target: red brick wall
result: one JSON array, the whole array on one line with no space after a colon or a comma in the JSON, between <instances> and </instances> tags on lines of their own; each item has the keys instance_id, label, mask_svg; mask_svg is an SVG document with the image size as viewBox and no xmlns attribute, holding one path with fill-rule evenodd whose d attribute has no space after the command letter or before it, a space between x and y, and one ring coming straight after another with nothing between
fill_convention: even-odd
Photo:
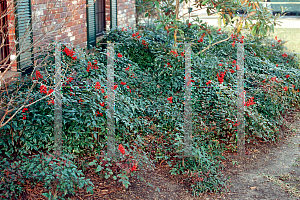
<instances>
[{"instance_id":1,"label":"red brick wall","mask_svg":"<svg viewBox=\"0 0 300 200\"><path fill-rule=\"evenodd\" d=\"M32 0L32 15L34 19L33 22L33 40L34 42L42 35L46 33L48 34L47 39L43 39L41 43L45 43L53 39L55 39L61 42L71 43L75 46L85 47L87 39L86 14L86 0L78 0L74 1L68 0L61 3L47 3L47 0ZM46 23L44 23L45 19L45 16L48 16ZM49 30L54 31L50 34Z\"/></svg>"},{"instance_id":2,"label":"red brick wall","mask_svg":"<svg viewBox=\"0 0 300 200\"><path fill-rule=\"evenodd\" d=\"M32 15L32 19L33 39L34 47L33 51L34 53L38 51L36 47L41 45L46 44L56 39L61 42L71 43L72 42L74 46L86 47L87 41L86 13L86 0L70 1L71 0L63 1L60 3L55 3L56 0L31 0ZM9 39L12 65L11 71L17 71L17 62L12 60L16 57L16 47L14 42L15 38L15 26L13 6L9 8L8 22L10 25L8 29L9 33ZM12 3L12 0L9 0L8 5Z\"/></svg>"},{"instance_id":3,"label":"red brick wall","mask_svg":"<svg viewBox=\"0 0 300 200\"><path fill-rule=\"evenodd\" d=\"M135 15L136 11L135 4L135 0L116 0L119 2L117 3L118 9L118 16L117 14L118 27L135 27Z\"/></svg>"},{"instance_id":4,"label":"red brick wall","mask_svg":"<svg viewBox=\"0 0 300 200\"><path fill-rule=\"evenodd\" d=\"M14 14L12 1L7 1L7 14L8 12L7 18L8 22L9 44L9 51L11 54L10 58L11 62L11 70L13 71L17 71L17 63L13 61L16 57L15 42L15 31L14 18Z\"/></svg>"},{"instance_id":5,"label":"red brick wall","mask_svg":"<svg viewBox=\"0 0 300 200\"><path fill-rule=\"evenodd\" d=\"M118 15L117 18L118 23L117 26L121 28L124 27L135 27L135 11L136 13L135 4L135 0L117 0ZM105 13L106 11L106 29L107 31L110 30L110 0L105 0L106 8Z\"/></svg>"},{"instance_id":6,"label":"red brick wall","mask_svg":"<svg viewBox=\"0 0 300 200\"><path fill-rule=\"evenodd\" d=\"M107 31L110 30L110 0L105 0L105 15L106 25L106 29Z\"/></svg>"},{"instance_id":7,"label":"red brick wall","mask_svg":"<svg viewBox=\"0 0 300 200\"><path fill-rule=\"evenodd\" d=\"M87 33L86 10L86 0L68 0L59 2L55 4L56 0L31 0L33 32L33 41L36 47L44 44L56 39L62 42L71 43L76 46L84 48L87 44ZM135 27L135 0L118 0L118 27ZM15 37L15 24L13 12L13 7L10 7L10 14L8 15L9 29L10 52L12 53L11 60L15 59L16 53L16 48L14 43ZM110 31L110 0L105 0L106 30ZM16 62L12 62L12 70L17 72L17 66ZM9 0L7 5L12 4L13 0ZM45 20L45 16L47 16L46 22Z\"/></svg>"}]
</instances>

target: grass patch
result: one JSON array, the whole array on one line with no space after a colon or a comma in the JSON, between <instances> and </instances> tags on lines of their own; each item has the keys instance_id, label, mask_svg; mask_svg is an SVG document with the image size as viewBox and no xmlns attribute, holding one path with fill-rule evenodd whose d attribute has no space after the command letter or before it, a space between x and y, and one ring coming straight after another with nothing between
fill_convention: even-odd
<instances>
[{"instance_id":1,"label":"grass patch","mask_svg":"<svg viewBox=\"0 0 300 200\"><path fill-rule=\"evenodd\" d=\"M270 37L276 38L274 37L277 36L279 40L280 39L287 41L284 46L291 51L295 51L295 52L300 54L300 28L275 28L274 31L274 33L272 33L271 32ZM300 59L299 55L298 56Z\"/></svg>"},{"instance_id":2,"label":"grass patch","mask_svg":"<svg viewBox=\"0 0 300 200\"><path fill-rule=\"evenodd\" d=\"M269 35L271 38L275 38L276 35L277 37L277 38L282 40L287 41L284 45L289 51L293 52L298 53L298 57L300 60L300 28L274 28L274 33L270 33ZM225 29L226 31L230 31L234 28L230 27L226 27ZM243 33L241 34L246 34L251 33L247 30L245 30L241 32Z\"/></svg>"}]
</instances>

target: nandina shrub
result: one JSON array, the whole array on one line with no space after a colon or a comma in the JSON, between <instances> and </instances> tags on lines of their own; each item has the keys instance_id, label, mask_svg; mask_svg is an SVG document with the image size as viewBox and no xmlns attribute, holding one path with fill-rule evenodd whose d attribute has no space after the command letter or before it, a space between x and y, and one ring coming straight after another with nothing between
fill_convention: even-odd
<instances>
[{"instance_id":1,"label":"nandina shrub","mask_svg":"<svg viewBox=\"0 0 300 200\"><path fill-rule=\"evenodd\" d=\"M136 142L135 145L130 145L126 144L127 148L126 148L121 144L119 144L117 152L115 152L115 156L109 158L108 154L103 151L99 154L97 152L93 161L88 163L89 166L95 166L95 172L105 179L110 179L117 180L122 183L126 189L130 184L129 177L134 175L135 171L140 170L140 168L148 168L153 169L153 165L152 161L148 159L146 153L139 148L140 146L139 142Z\"/></svg>"},{"instance_id":2,"label":"nandina shrub","mask_svg":"<svg viewBox=\"0 0 300 200\"><path fill-rule=\"evenodd\" d=\"M63 197L67 195L74 194L77 189L85 187L87 192L93 192L93 184L90 180L85 178L81 170L79 170L72 160L74 160L73 156L66 153L62 155L57 157L51 154L43 155L45 154L39 154L29 157L18 158L18 160L13 162L4 158L1 162L1 169L0 171L2 179L0 182L0 193L1 197L6 198L13 199L17 199L22 192L25 182L28 182L34 186L37 182L42 183L45 188L48 189L55 188L55 194L51 194L51 192L43 194L45 196L49 198L56 197L52 195Z\"/></svg>"},{"instance_id":3,"label":"nandina shrub","mask_svg":"<svg viewBox=\"0 0 300 200\"><path fill-rule=\"evenodd\" d=\"M16 161L14 162L10 162L5 158L0 157L1 159L0 164L0 173L1 177L0 184L0 197L4 199L12 199L18 197L21 193L23 189L22 185L20 184L24 184L24 180L19 177L22 177L22 170L18 169L18 164L20 163Z\"/></svg>"},{"instance_id":4,"label":"nandina shrub","mask_svg":"<svg viewBox=\"0 0 300 200\"><path fill-rule=\"evenodd\" d=\"M116 95L115 111L116 121L116 139L132 144L139 135L144 144L139 147L145 151L149 150L152 158L156 160L169 159L179 153L178 148L175 144L178 138L183 136L184 88L184 46L178 45L175 49L171 36L162 30L155 31L151 28L138 32L131 30L126 31L116 30L109 33L102 42L110 41L124 44L115 45L115 73ZM268 140L274 140L277 136L282 116L286 110L299 103L299 74L298 62L292 54L283 51L281 43L267 38L256 38L248 36L244 38L245 48L245 85L247 106L245 107L246 119L246 137L248 141L252 138L258 137ZM206 38L198 44L191 47L194 53L192 57L192 79L191 77L194 116L193 121L194 129L193 134L194 138L200 138L204 141L224 139L234 143L236 126L236 91L234 87L236 83L236 48L232 44L235 37L226 42L216 45L199 55L194 54L207 46L209 42ZM106 90L104 86L106 82L106 50L99 47L94 55L81 54L74 60L71 55L63 54L63 68L66 72L65 86L63 90L63 140L68 152L79 153L92 152L93 148L105 149L106 107ZM5 137L1 138L1 150L8 149L7 155L22 150L23 153L45 148L51 149L53 142L53 104L45 101L41 101L34 107L30 108L13 120L11 124L5 127ZM182 27L186 30L186 41L197 42L197 30L193 28ZM49 74L54 73L54 58L49 60L47 67ZM227 38L226 34L213 33L214 38L213 42ZM44 95L36 88L36 95ZM17 141L19 146L11 148ZM26 123L32 119L34 123ZM46 76L42 70L41 75ZM220 74L226 72L224 77ZM222 151L218 149L216 153Z\"/></svg>"},{"instance_id":5,"label":"nandina shrub","mask_svg":"<svg viewBox=\"0 0 300 200\"><path fill-rule=\"evenodd\" d=\"M44 187L48 189L55 188L55 193L51 195L51 192L42 194L49 198L55 197L54 195L63 197L70 194L74 195L76 191L80 188L86 188L87 192L93 193L93 184L90 180L85 178L83 172L77 168L73 161L75 157L65 152L60 156L56 156L51 154L43 155L35 155L21 164L24 171L23 176L27 179L31 179L34 183L39 182L44 183Z\"/></svg>"},{"instance_id":6,"label":"nandina shrub","mask_svg":"<svg viewBox=\"0 0 300 200\"><path fill-rule=\"evenodd\" d=\"M207 144L201 137L196 137L194 145L190 157L186 157L183 159L173 158L169 164L172 168L170 173L174 175L179 174L183 174L185 178L185 183L191 186L194 195L198 195L205 192L219 192L226 191L226 187L228 184L228 178L224 177L222 173L222 169L224 169L224 165L221 163L224 158L221 153L223 149L223 144L219 144L219 141L216 140L210 141ZM176 144L180 144L180 140Z\"/></svg>"},{"instance_id":7,"label":"nandina shrub","mask_svg":"<svg viewBox=\"0 0 300 200\"><path fill-rule=\"evenodd\" d=\"M63 61L62 69L65 70L65 77L62 91L63 95L62 101L63 105L62 110L63 144L68 152L80 154L92 152L94 146L98 145L105 150L102 144L106 142L105 137L106 119L105 121L107 104L105 96L107 95L104 85L99 83L105 83L106 75L106 70L104 66L106 58L105 53L94 56L92 55L86 55L86 60L71 60L63 54ZM25 154L29 154L33 151L46 150L44 149L52 150L53 142L54 102L52 96L49 97L36 103L17 115L18 117L13 119L11 123L3 128L6 132L5 137L1 138L3 146L1 145L3 151L5 147L12 150L6 153L6 156L11 156L12 153ZM128 112L121 109L116 109L117 119L117 127L121 122L129 124ZM116 82L120 84L117 89L121 97L123 93L131 94L130 88L126 88L121 78L115 78ZM54 58L51 56L47 63L47 73L54 76ZM35 87L33 91L35 99L38 99L44 96L44 88ZM124 60L121 59L119 71L123 71L128 65L127 63L125 68ZM131 108L132 102L128 96L122 103L128 102ZM30 79L23 81L25 86L30 85L31 81ZM46 85L52 80L47 79L42 82ZM13 143L11 143L11 134L20 136L12 138ZM39 76L45 76L45 72L41 70ZM117 129L117 136L120 137L121 130ZM145 161L148 159L144 158L139 160ZM94 131L96 127L101 130ZM9 148L11 144L15 148ZM100 143L96 140L100 138ZM14 146L15 142L19 146ZM123 175L120 180L123 180Z\"/></svg>"},{"instance_id":8,"label":"nandina shrub","mask_svg":"<svg viewBox=\"0 0 300 200\"><path fill-rule=\"evenodd\" d=\"M35 151L46 149L51 149L53 144L54 109L54 94L36 103L32 106L28 107L26 111L18 113L16 117L10 123L3 127L4 133L2 138L1 136L1 151L8 155L14 152L21 154L26 154ZM90 148L92 144L93 139L90 134L91 129L89 123L92 120L99 120L92 117L94 113L87 112L91 106L88 102L84 102L87 106L86 110L79 110L79 113L75 106L79 104L80 97L71 98L74 93L70 87L63 87L63 111L62 118L64 139L67 146L68 142L74 145L72 150L76 151L79 148ZM32 94L29 99L23 97L23 100L30 103L45 96L46 95L41 88L44 84L47 92L54 87L46 87L46 85L53 85L54 67L55 65L54 60L54 56L50 56L47 61L47 65L45 69L38 69L43 79L34 80L36 85L33 89ZM32 83L32 77L24 77L23 86L20 92L25 92L25 95ZM67 70L68 64L67 56L63 54L63 70L67 71L65 83L69 80L69 74L74 71ZM76 141L80 136L85 143ZM78 103L73 106L69 105L77 101ZM76 116L80 116L82 120L76 119ZM11 144L15 148L8 148ZM87 115L79 114L81 113L87 113ZM92 94L91 92L87 94L87 96ZM6 148L10 150L6 152ZM77 59L77 64L79 63Z\"/></svg>"},{"instance_id":9,"label":"nandina shrub","mask_svg":"<svg viewBox=\"0 0 300 200\"><path fill-rule=\"evenodd\" d=\"M299 87L297 80L299 77L299 63L294 55L285 52L281 42L267 38L256 38L248 35L244 40L245 50L245 81L246 101L253 96L256 104L250 106L246 106L246 130L248 142L252 136L260 137L266 140L272 140L276 139L278 132L278 128L282 123L281 115L285 110L294 108L291 106L299 101L298 89ZM202 121L218 124L214 131L209 131L218 137L225 137L225 130L231 130L233 137L236 126L235 120L236 110L235 88L236 70L236 47L231 44L237 39L233 37L227 41L214 46L198 56L192 56L192 77L195 82L192 95L197 97L194 103L194 107L198 114L202 113ZM167 33L161 30L155 31L146 28L141 31L133 30L124 31L116 30L108 35L107 40L115 42L127 41L124 44L117 47L126 54L128 53L127 49L137 45L137 43L144 47L144 53L134 52L135 59L141 70L147 73L152 79L148 77L142 77L146 80L145 87L147 91L139 92L148 99L151 94L157 94L154 96L171 96L176 93L183 97L183 83L184 72L182 62L183 60L180 54L184 49L179 47L177 56L171 53L173 45L170 41ZM274 75L285 81L272 88L274 89L279 87L284 88L277 94L270 90L269 95L273 96L270 98L266 97L265 91L261 90L265 78L269 83ZM217 73L227 71L224 80L224 88L203 88L210 79L213 82L209 86L220 86L217 77ZM187 41L197 42L195 29L185 27ZM204 41L199 44L192 47L193 51L197 52L207 46L210 43L204 37ZM227 38L226 34L213 33L214 41L218 41ZM143 61L153 57L152 66L145 68ZM273 98L282 103L278 105L274 102L269 104L268 99L274 101ZM174 109L181 110L173 104L169 104ZM204 100L204 104L199 103L197 100ZM169 124L161 121L156 124ZM153 68L155 68L155 72L150 75ZM158 103L157 108L161 107L161 102ZM283 83L290 89L287 91ZM157 113L161 113L160 109L156 109ZM153 111L151 105L147 106ZM141 37L137 39L137 33ZM263 105L263 102L271 106ZM262 114L268 115L263 118ZM288 79L285 75L289 75ZM262 85L258 85L260 81ZM143 90L143 86L139 89Z\"/></svg>"},{"instance_id":10,"label":"nandina shrub","mask_svg":"<svg viewBox=\"0 0 300 200\"><path fill-rule=\"evenodd\" d=\"M122 31L116 30L110 33L103 41L121 42L126 41L123 45L118 45L116 50L135 60L138 65L134 73L142 71L146 73L140 80L140 87L133 89L145 99L142 105L144 119L151 121L150 128L136 131L143 135L148 141L144 148L150 152L154 160L170 159L171 155L178 154L177 149L174 145L178 132L182 134L183 128L183 116L184 74L184 58L180 55L185 50L178 45L176 54L169 35L164 31L160 30L156 31L150 27L139 31L135 30ZM277 140L284 113L299 102L298 82L299 76L299 63L294 55L284 51L282 43L269 38L258 38L247 35L244 39L245 53L245 96L246 138L249 143L251 139L255 142L256 137L266 140ZM236 92L236 47L232 43L237 39L233 37L229 40L209 48L204 54L192 55L193 104L193 108L195 115L193 119L194 130L193 135L207 141L214 139L235 143L236 128L238 124L236 120L237 105ZM197 42L198 38L196 29L186 28L185 41ZM205 37L198 45L192 46L193 52L197 53L210 43ZM213 42L225 39L228 35L213 33L214 38ZM222 72L226 72L222 86L217 76ZM204 192L203 188L198 185L196 191ZM171 104L167 101L172 96ZM276 75L278 83L273 80ZM147 64L143 63L147 59ZM136 76L138 81L140 77ZM139 45L143 47L141 50ZM133 51L133 55L129 52Z\"/></svg>"},{"instance_id":11,"label":"nandina shrub","mask_svg":"<svg viewBox=\"0 0 300 200\"><path fill-rule=\"evenodd\" d=\"M106 98L107 94L105 86L106 80L106 70L104 66L106 63L106 53L102 52L102 54L90 55L85 55L84 60L81 56L74 60L63 53L62 61L63 59L62 67L65 77L63 81L62 117L63 139L63 145L66 151L70 153L81 154L89 154L94 151L96 147L101 150L105 150L104 144L106 143L106 111L107 105ZM42 100L18 114L18 118L14 118L11 123L4 127L6 131L5 137L1 138L3 146L2 150L5 148L10 149L11 133L20 136L13 138L13 142L19 144L5 155L9 156L13 153L24 154L29 154L34 151L47 150L52 150L53 146L54 106L53 96L50 96L44 100ZM129 123L131 119L135 119L136 124L141 120L135 118L136 113L131 111L136 107L135 102L131 100L139 96L133 92L134 85L138 85L138 81L133 80L124 82L126 77L134 69L135 64L123 58L118 57L116 71L121 74L115 78L115 83L118 83L116 99L120 99L116 104L116 131L117 139L119 139L124 135L123 124L127 125L127 128L134 129L133 123ZM47 62L46 71L40 69L39 77L45 77L46 72L53 77L54 73L54 56L50 56ZM45 94L37 86L33 91L35 98L42 98ZM42 82L46 85L51 83L51 79L47 79ZM142 160L139 164L143 164L147 159L144 154ZM30 85L30 79L25 79L24 84ZM130 62L130 70L124 71L129 65ZM121 174L120 180L126 177ZM22 129L22 133L17 131ZM55 52L49 52L50 55ZM142 155L136 155L137 158ZM124 94L128 94L127 98ZM127 106L123 105L127 102ZM127 133L130 132L126 129ZM48 91L48 88L44 90Z\"/></svg>"},{"instance_id":12,"label":"nandina shrub","mask_svg":"<svg viewBox=\"0 0 300 200\"><path fill-rule=\"evenodd\" d=\"M62 90L63 94L62 105L62 116L63 144L69 153L79 153L83 154L93 150L95 146L105 142L106 128L107 89L105 88L106 80L106 53L91 55L82 54L74 60L64 52L62 55L62 69L64 73L63 85ZM1 150L8 156L15 152L19 154L27 154L36 151L46 149L51 150L53 145L54 107L54 94L27 108L18 114L10 123L3 127L4 133L0 144ZM137 99L138 95L134 92L134 88L139 84L138 80L134 79L128 80L130 74L136 67L134 63L123 57L118 57L116 53L117 62L117 66L115 70L119 75L115 77L116 89L117 93L116 98L116 127L117 138L122 137L134 128L134 124L129 122L138 114L133 110L140 106L132 99ZM22 100L31 102L37 99L44 97L51 89L45 85L53 85L51 77L53 77L55 72L54 51L49 52L46 68L33 73L39 76L34 77L36 85L33 89L31 98ZM23 86L20 91L27 91L32 82L30 77L24 77ZM142 77L144 73L136 73L136 76ZM128 127L125 134L123 123ZM140 123L140 119L135 119L135 123ZM62 50L66 49L63 45ZM130 66L130 69L124 70Z\"/></svg>"}]
</instances>

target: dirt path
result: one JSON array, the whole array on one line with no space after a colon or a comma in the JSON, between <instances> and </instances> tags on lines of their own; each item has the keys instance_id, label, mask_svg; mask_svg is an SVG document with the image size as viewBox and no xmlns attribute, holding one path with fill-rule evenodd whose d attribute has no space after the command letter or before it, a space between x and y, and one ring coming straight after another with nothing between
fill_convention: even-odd
<instances>
[{"instance_id":1,"label":"dirt path","mask_svg":"<svg viewBox=\"0 0 300 200\"><path fill-rule=\"evenodd\" d=\"M229 162L227 162L227 169L226 174L231 177L231 185L228 192L225 197L219 197L218 199L228 199L232 200L243 199L256 199L263 200L261 199L273 200L280 199L289 200L300 199L300 193L296 191L300 189L300 182L298 178L300 177L300 169L299 164L296 160L300 157L300 114L299 110L297 112L293 113L286 119L289 128L281 133L281 140L278 144L272 143L261 143L258 145L249 145L247 148L250 153L251 154L246 156L244 160L239 161L233 156L229 156ZM207 195L205 199L216 199ZM291 197L292 193L296 196Z\"/></svg>"},{"instance_id":2,"label":"dirt path","mask_svg":"<svg viewBox=\"0 0 300 200\"><path fill-rule=\"evenodd\" d=\"M242 160L238 160L232 154L225 163L226 169L225 175L231 176L231 185L229 188L229 192L222 195L216 194L207 194L197 198L192 196L191 193L187 193L188 187L182 184L183 181L168 174L168 169L166 166L157 168L156 171L139 172L139 174L145 181L138 179L131 180L131 185L127 190L119 191L103 197L105 199L131 199L160 200L203 199L208 200L223 199L238 200L257 199L261 200L265 199L270 200L300 200L300 179L300 114L300 110L288 119L289 129L284 131L285 134L282 134L281 142L277 143L259 143L259 145L247 145L247 150L251 153ZM292 193L295 196L291 197ZM282 136L287 135L287 137Z\"/></svg>"},{"instance_id":3,"label":"dirt path","mask_svg":"<svg viewBox=\"0 0 300 200\"><path fill-rule=\"evenodd\" d=\"M293 192L292 187L300 183L300 182L296 180L292 180L293 176L295 178L300 177L300 170L298 166L293 166L300 155L300 150L299 146L300 142L300 128L298 124L298 130L295 123L289 128L294 128L291 130L296 130L295 134L284 142L282 146L279 146L271 149L268 154L260 157L257 161L246 167L239 173L233 176L232 185L230 189L231 192L228 195L228 199L239 199L242 197L244 199L300 199L300 193L295 190ZM289 197L293 193L296 195L293 197ZM290 194L285 191L290 190ZM296 189L300 189L299 185ZM290 183L290 186L285 184ZM280 185L273 185L277 183ZM285 179L282 177L286 177Z\"/></svg>"}]
</instances>

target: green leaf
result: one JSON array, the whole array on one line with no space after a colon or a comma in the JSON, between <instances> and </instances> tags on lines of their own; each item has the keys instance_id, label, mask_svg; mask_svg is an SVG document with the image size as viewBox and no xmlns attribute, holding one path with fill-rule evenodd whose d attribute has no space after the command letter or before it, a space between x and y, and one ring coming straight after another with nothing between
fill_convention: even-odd
<instances>
[{"instance_id":1,"label":"green leaf","mask_svg":"<svg viewBox=\"0 0 300 200\"><path fill-rule=\"evenodd\" d=\"M97 170L96 168L95 172L103 171L101 170L104 169L101 165L98 165Z\"/></svg>"},{"instance_id":2,"label":"green leaf","mask_svg":"<svg viewBox=\"0 0 300 200\"><path fill-rule=\"evenodd\" d=\"M87 165L91 166L96 165L96 162L98 161L94 160Z\"/></svg>"},{"instance_id":3,"label":"green leaf","mask_svg":"<svg viewBox=\"0 0 300 200\"><path fill-rule=\"evenodd\" d=\"M155 1L155 6L159 9L160 8L159 3L158 1Z\"/></svg>"},{"instance_id":4,"label":"green leaf","mask_svg":"<svg viewBox=\"0 0 300 200\"><path fill-rule=\"evenodd\" d=\"M216 8L217 12L220 12L221 6L219 3Z\"/></svg>"},{"instance_id":5,"label":"green leaf","mask_svg":"<svg viewBox=\"0 0 300 200\"><path fill-rule=\"evenodd\" d=\"M212 41L212 37L209 33L208 35L209 41L209 45L211 45Z\"/></svg>"},{"instance_id":6,"label":"green leaf","mask_svg":"<svg viewBox=\"0 0 300 200\"><path fill-rule=\"evenodd\" d=\"M52 195L50 190L49 193L43 193L41 194L49 199L51 199Z\"/></svg>"},{"instance_id":7,"label":"green leaf","mask_svg":"<svg viewBox=\"0 0 300 200\"><path fill-rule=\"evenodd\" d=\"M161 23L157 25L156 30L158 30L164 26L165 25Z\"/></svg>"},{"instance_id":8,"label":"green leaf","mask_svg":"<svg viewBox=\"0 0 300 200\"><path fill-rule=\"evenodd\" d=\"M184 34L184 31L180 29L178 29L178 32Z\"/></svg>"},{"instance_id":9,"label":"green leaf","mask_svg":"<svg viewBox=\"0 0 300 200\"><path fill-rule=\"evenodd\" d=\"M281 12L282 15L284 11L284 10L283 6L280 6Z\"/></svg>"},{"instance_id":10,"label":"green leaf","mask_svg":"<svg viewBox=\"0 0 300 200\"><path fill-rule=\"evenodd\" d=\"M257 27L257 25L255 24L252 29L251 32L252 35L255 35Z\"/></svg>"},{"instance_id":11,"label":"green leaf","mask_svg":"<svg viewBox=\"0 0 300 200\"><path fill-rule=\"evenodd\" d=\"M225 14L225 17L229 23L231 20L230 15L229 14Z\"/></svg>"},{"instance_id":12,"label":"green leaf","mask_svg":"<svg viewBox=\"0 0 300 200\"><path fill-rule=\"evenodd\" d=\"M203 30L197 34L197 36L201 35L205 32L207 31Z\"/></svg>"},{"instance_id":13,"label":"green leaf","mask_svg":"<svg viewBox=\"0 0 300 200\"><path fill-rule=\"evenodd\" d=\"M93 188L94 187L90 186L86 188L88 189L85 191L90 192L91 192L92 195L93 193Z\"/></svg>"},{"instance_id":14,"label":"green leaf","mask_svg":"<svg viewBox=\"0 0 300 200\"><path fill-rule=\"evenodd\" d=\"M163 20L163 18L160 13L158 13L160 20Z\"/></svg>"}]
</instances>

